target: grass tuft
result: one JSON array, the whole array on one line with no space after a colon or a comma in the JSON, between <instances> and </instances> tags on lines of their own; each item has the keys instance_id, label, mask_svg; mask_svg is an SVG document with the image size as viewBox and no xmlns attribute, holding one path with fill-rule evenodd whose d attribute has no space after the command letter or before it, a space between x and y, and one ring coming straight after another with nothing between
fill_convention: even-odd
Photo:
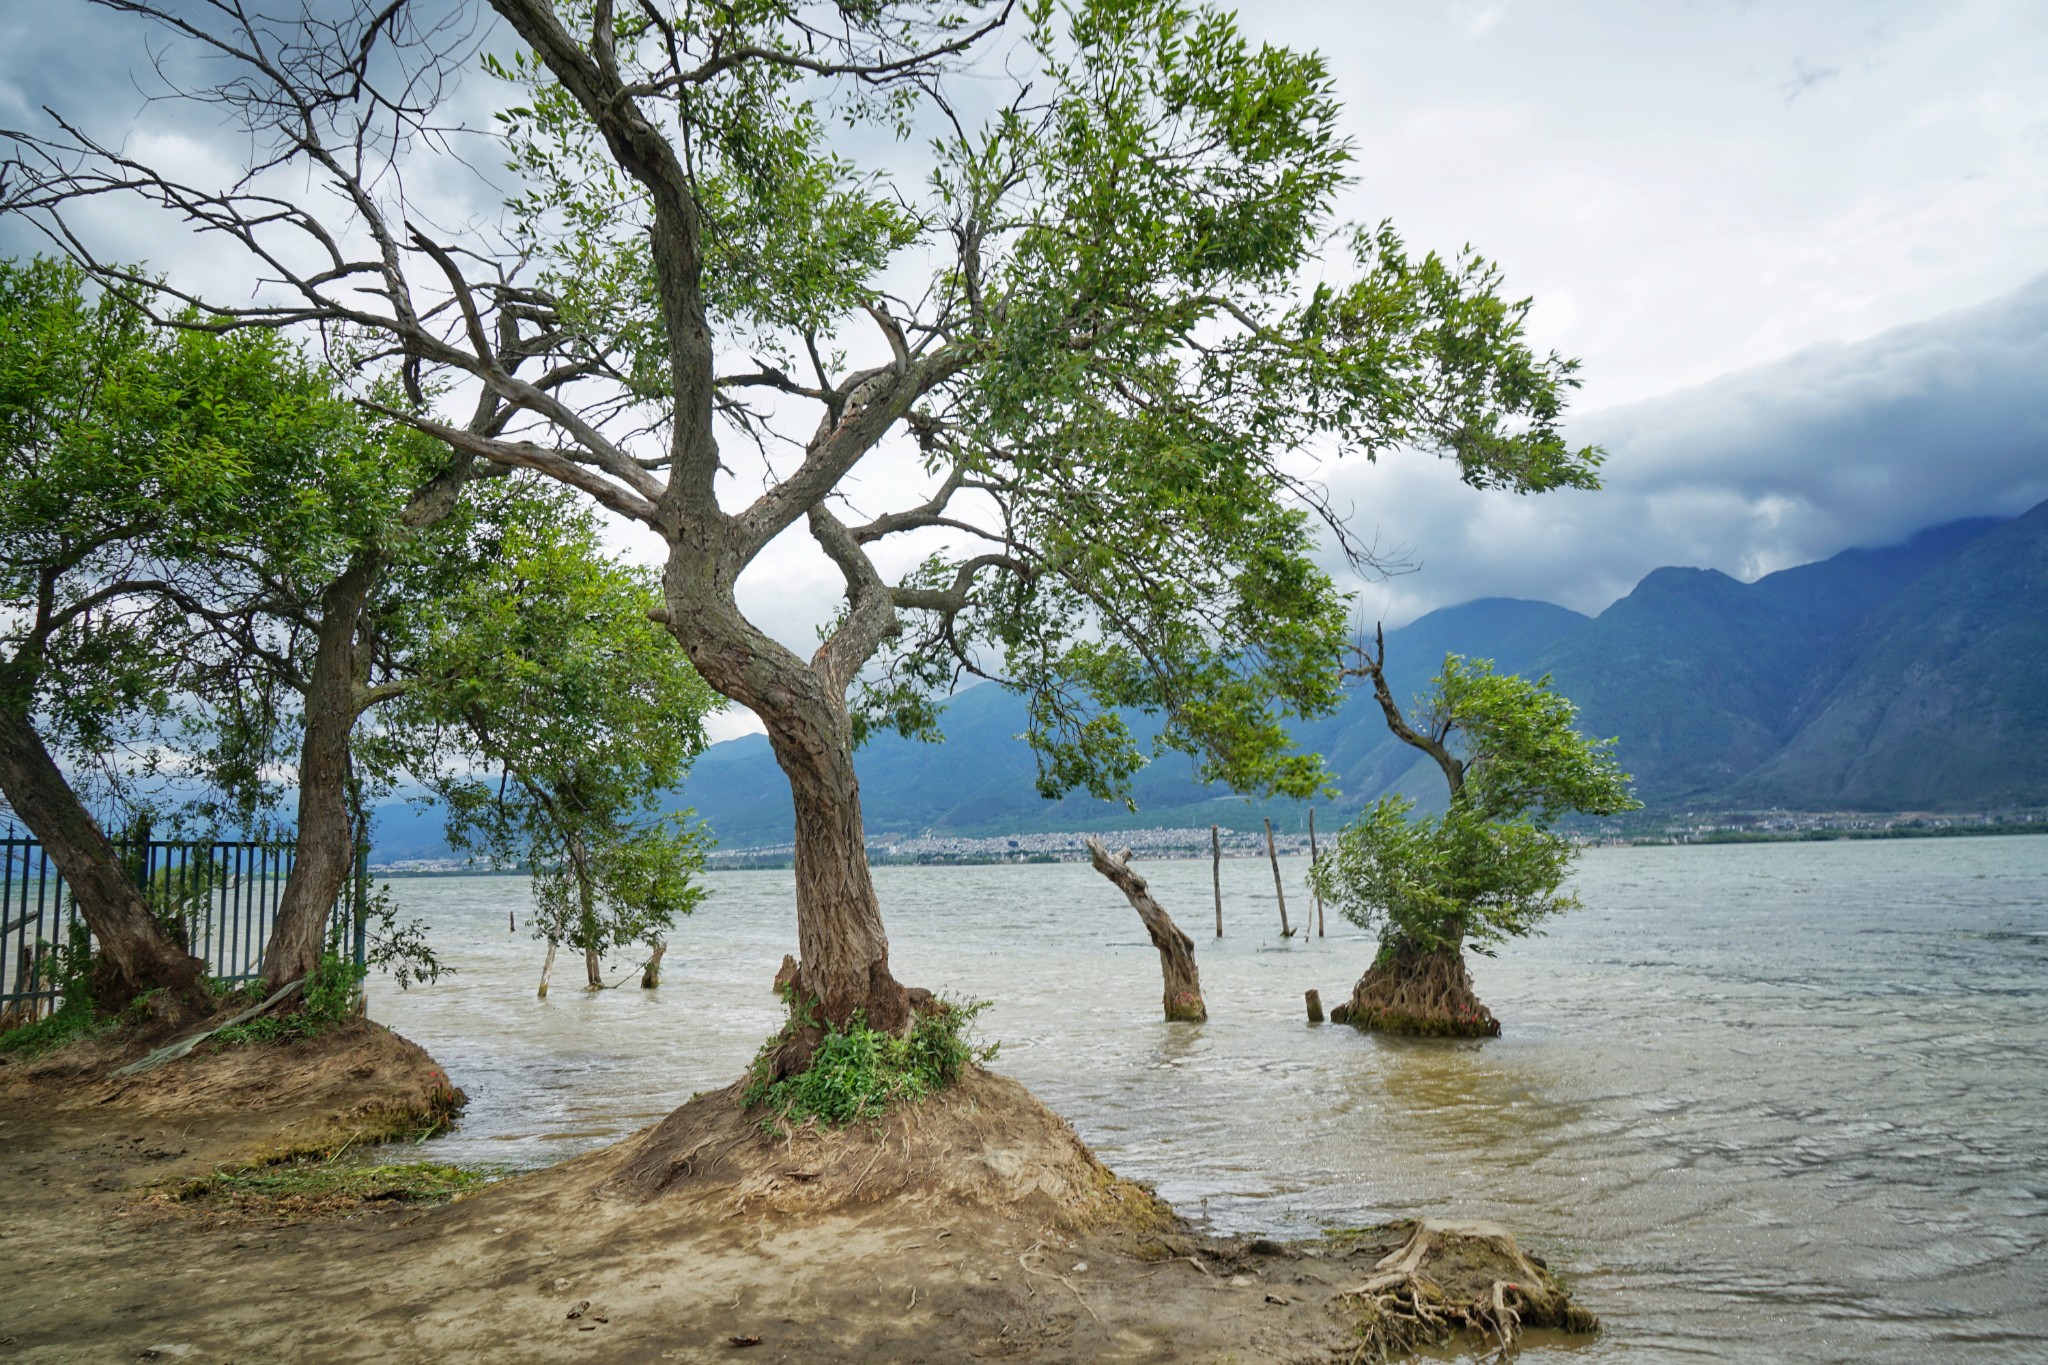
<instances>
[{"instance_id":1,"label":"grass tuft","mask_svg":"<svg viewBox=\"0 0 2048 1365\"><path fill-rule=\"evenodd\" d=\"M157 1191L151 1202L181 1206L192 1211L265 1219L318 1217L354 1211L370 1204L443 1204L491 1180L491 1174L442 1163L339 1165L323 1161L299 1161L223 1168L206 1176L183 1180Z\"/></svg>"},{"instance_id":2,"label":"grass tuft","mask_svg":"<svg viewBox=\"0 0 2048 1365\"><path fill-rule=\"evenodd\" d=\"M975 1046L966 1040L965 1031L988 1004L942 1002L939 1008L918 1016L909 1035L899 1036L867 1028L864 1016L858 1013L843 1027L826 1029L805 1072L771 1081L773 1060L784 1035L771 1036L757 1055L741 1103L746 1107L765 1106L768 1111L761 1121L763 1131L774 1132L813 1121L832 1129L858 1121L878 1122L891 1105L903 1100L919 1100L951 1083L969 1063L992 1060L1000 1045ZM792 998L792 1028L811 1027L810 1010Z\"/></svg>"}]
</instances>

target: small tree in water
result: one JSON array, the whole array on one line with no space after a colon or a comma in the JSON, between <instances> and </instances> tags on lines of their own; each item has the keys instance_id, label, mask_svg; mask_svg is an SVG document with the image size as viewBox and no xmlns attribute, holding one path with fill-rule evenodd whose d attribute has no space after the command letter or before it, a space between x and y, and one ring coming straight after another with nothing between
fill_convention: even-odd
<instances>
[{"instance_id":1,"label":"small tree in water","mask_svg":"<svg viewBox=\"0 0 2048 1365\"><path fill-rule=\"evenodd\" d=\"M1433 758L1449 785L1449 804L1440 818L1413 818L1413 800L1384 796L1339 835L1335 851L1319 860L1310 875L1317 892L1353 922L1381 934L1376 960L1332 1017L1365 1029L1414 1034L1496 1036L1500 1024L1473 993L1462 955L1466 945L1489 956L1499 942L1533 932L1542 921L1579 903L1560 889L1578 854L1573 842L1551 829L1556 817L1572 812L1609 815L1639 806L1611 755L1612 741L1590 741L1572 728L1576 709L1548 683L1494 672L1491 662L1448 656L1420 713L1412 721L1396 703L1385 680L1383 636L1372 654L1360 648L1346 675L1368 678L1394 735Z\"/></svg>"}]
</instances>

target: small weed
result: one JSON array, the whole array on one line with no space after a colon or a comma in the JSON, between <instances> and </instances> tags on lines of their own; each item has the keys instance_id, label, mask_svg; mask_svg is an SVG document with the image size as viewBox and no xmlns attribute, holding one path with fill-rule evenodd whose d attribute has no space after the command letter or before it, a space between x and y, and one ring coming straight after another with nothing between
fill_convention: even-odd
<instances>
[{"instance_id":1,"label":"small weed","mask_svg":"<svg viewBox=\"0 0 2048 1365\"><path fill-rule=\"evenodd\" d=\"M43 961L48 980L54 985L62 1003L54 1012L43 1018L0 1033L0 1054L18 1052L27 1056L39 1055L75 1041L97 1036L118 1027L120 1020L98 1018L92 991L91 937L83 920L72 923L67 944L52 944L39 940L33 951ZM137 999L137 1006L147 999L146 995Z\"/></svg>"},{"instance_id":2,"label":"small weed","mask_svg":"<svg viewBox=\"0 0 2048 1365\"><path fill-rule=\"evenodd\" d=\"M868 1029L863 1015L857 1014L842 1028L827 1029L804 1072L771 1082L772 1061L783 1035L771 1036L754 1059L751 1082L741 1096L744 1107L768 1106L760 1126L769 1133L813 1119L825 1127L840 1127L858 1120L877 1122L896 1100L919 1100L951 1083L968 1063L992 1060L1000 1045L974 1046L963 1035L987 1003L946 1004L918 1017L907 1037ZM792 1029L811 1026L810 1003L790 998Z\"/></svg>"}]
</instances>

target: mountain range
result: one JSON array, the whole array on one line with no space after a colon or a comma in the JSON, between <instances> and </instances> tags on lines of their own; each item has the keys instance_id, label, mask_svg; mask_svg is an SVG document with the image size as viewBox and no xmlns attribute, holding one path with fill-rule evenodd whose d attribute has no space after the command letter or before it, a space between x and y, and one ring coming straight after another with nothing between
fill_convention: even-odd
<instances>
[{"instance_id":1,"label":"mountain range","mask_svg":"<svg viewBox=\"0 0 2048 1365\"><path fill-rule=\"evenodd\" d=\"M1449 652L1492 660L1501 671L1545 675L1578 705L1583 732L1618 739L1616 752L1651 814L1691 810L1972 811L2048 805L2048 502L2012 520L1974 519L1934 527L1897 546L1854 550L1745 583L1713 569L1660 568L1594 618L1542 601L1491 597L1435 611L1386 634L1387 674L1396 697L1418 694ZM926 833L985 836L1037 831L1207 825L1300 828L1305 810L1298 802L1253 802L1196 782L1188 760L1172 755L1147 766L1134 782L1138 811L1083 796L1048 802L1036 795L1021 700L989 684L956 694L943 711L944 743L924 744L884 735L856 756L867 828L875 839ZM1336 821L1390 789L1441 804L1441 784L1429 762L1392 739L1369 696L1354 692L1334 714L1294 726L1298 743L1325 755L1340 794L1319 804ZM727 850L787 843L793 822L789 794L763 735L714 744L698 761L678 801L697 809ZM430 856L404 847L431 843L429 821L395 812L380 824L380 856Z\"/></svg>"}]
</instances>

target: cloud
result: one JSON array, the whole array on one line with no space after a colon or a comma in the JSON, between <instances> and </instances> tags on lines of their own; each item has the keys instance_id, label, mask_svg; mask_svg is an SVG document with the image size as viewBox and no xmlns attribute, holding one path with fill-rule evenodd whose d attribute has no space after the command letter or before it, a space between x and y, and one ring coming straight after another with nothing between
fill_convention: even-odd
<instances>
[{"instance_id":1,"label":"cloud","mask_svg":"<svg viewBox=\"0 0 2048 1365\"><path fill-rule=\"evenodd\" d=\"M2048 276L1991 304L1903 327L1855 344L1824 346L1674 394L1589 415L1571 433L1608 450L1604 490L1525 497L1474 493L1458 484L1449 465L1414 459L1341 469L1330 483L1340 505L1355 507L1359 526L1412 547L1420 572L1360 587L1365 611L1395 624L1437 607L1489 594L1541 598L1592 613L1625 593L1649 570L1667 564L1713 567L1745 580L1857 546L1894 543L1929 525L1974 515L2014 515L2048 497Z\"/></svg>"}]
</instances>

